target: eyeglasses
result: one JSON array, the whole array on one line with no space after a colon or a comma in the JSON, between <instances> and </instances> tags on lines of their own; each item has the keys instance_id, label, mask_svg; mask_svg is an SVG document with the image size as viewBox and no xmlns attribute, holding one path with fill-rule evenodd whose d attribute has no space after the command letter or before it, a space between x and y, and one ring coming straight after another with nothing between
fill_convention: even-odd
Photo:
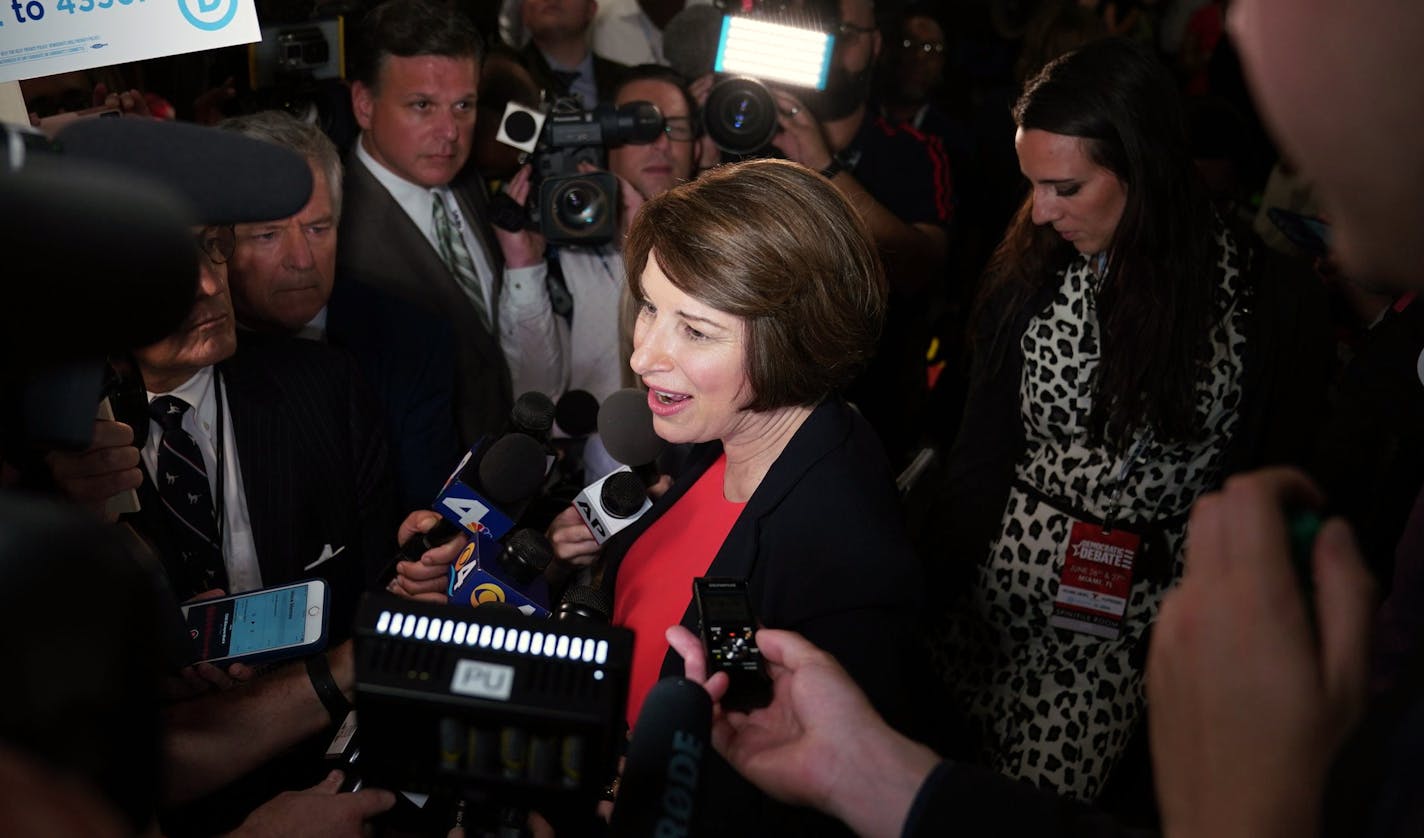
<instances>
[{"instance_id":1,"label":"eyeglasses","mask_svg":"<svg viewBox=\"0 0 1424 838\"><path fill-rule=\"evenodd\" d=\"M230 225L205 227L200 233L195 236L195 243L198 249L212 265L224 264L231 259L235 252L236 240L234 227Z\"/></svg>"},{"instance_id":2,"label":"eyeglasses","mask_svg":"<svg viewBox=\"0 0 1424 838\"><path fill-rule=\"evenodd\" d=\"M690 117L667 117L664 121L664 131L671 141L689 141L697 138Z\"/></svg>"},{"instance_id":3,"label":"eyeglasses","mask_svg":"<svg viewBox=\"0 0 1424 838\"><path fill-rule=\"evenodd\" d=\"M943 54L945 47L944 42L925 42L906 39L901 44L903 50L914 53L922 53L925 55L933 54L938 55Z\"/></svg>"}]
</instances>

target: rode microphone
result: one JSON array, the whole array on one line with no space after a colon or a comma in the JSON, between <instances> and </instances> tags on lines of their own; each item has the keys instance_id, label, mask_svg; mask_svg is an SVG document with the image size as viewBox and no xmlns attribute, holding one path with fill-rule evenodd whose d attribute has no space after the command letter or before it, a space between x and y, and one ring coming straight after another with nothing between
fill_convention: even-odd
<instances>
[{"instance_id":1,"label":"rode microphone","mask_svg":"<svg viewBox=\"0 0 1424 838\"><path fill-rule=\"evenodd\" d=\"M639 714L627 754L611 824L611 834L617 838L645 838L656 836L692 834L704 756L710 745L712 703L709 695L701 686L684 678L670 677L661 680L650 690Z\"/></svg>"},{"instance_id":2,"label":"rode microphone","mask_svg":"<svg viewBox=\"0 0 1424 838\"><path fill-rule=\"evenodd\" d=\"M651 507L643 479L625 466L591 484L575 497L573 505L599 545L635 521Z\"/></svg>"},{"instance_id":3,"label":"rode microphone","mask_svg":"<svg viewBox=\"0 0 1424 838\"><path fill-rule=\"evenodd\" d=\"M604 446L613 459L633 468L650 486L657 478L655 462L667 444L654 432L652 412L648 405L648 394L641 389L627 388L612 393L603 403L598 414L598 430Z\"/></svg>"},{"instance_id":4,"label":"rode microphone","mask_svg":"<svg viewBox=\"0 0 1424 838\"><path fill-rule=\"evenodd\" d=\"M509 536L502 551L482 553L488 546L483 539L472 539L452 566L448 593L451 603L476 607L498 604L511 606L526 616L550 617L548 590L542 579L543 573L553 559L553 548L545 534L531 529L519 529Z\"/></svg>"}]
</instances>

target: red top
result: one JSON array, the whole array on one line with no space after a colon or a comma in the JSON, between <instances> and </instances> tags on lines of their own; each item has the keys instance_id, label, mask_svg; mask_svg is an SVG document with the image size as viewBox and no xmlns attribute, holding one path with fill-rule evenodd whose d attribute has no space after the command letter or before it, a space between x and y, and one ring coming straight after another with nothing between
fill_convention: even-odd
<instances>
[{"instance_id":1,"label":"red top","mask_svg":"<svg viewBox=\"0 0 1424 838\"><path fill-rule=\"evenodd\" d=\"M629 548L618 572L611 623L634 630L634 643L626 717L631 731L647 694L657 680L668 648L665 638L666 628L680 623L691 599L692 579L705 574L745 504L726 501L723 492L726 459L724 454L654 523Z\"/></svg>"}]
</instances>

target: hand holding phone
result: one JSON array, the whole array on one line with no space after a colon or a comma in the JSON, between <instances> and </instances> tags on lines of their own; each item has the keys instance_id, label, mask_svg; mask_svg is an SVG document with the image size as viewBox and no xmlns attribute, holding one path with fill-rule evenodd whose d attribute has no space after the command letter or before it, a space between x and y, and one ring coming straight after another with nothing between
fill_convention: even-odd
<instances>
[{"instance_id":1,"label":"hand holding phone","mask_svg":"<svg viewBox=\"0 0 1424 838\"><path fill-rule=\"evenodd\" d=\"M326 646L330 590L324 580L314 579L301 582L189 603L181 608L193 643L196 661L225 666L237 662L248 663L303 657L322 651Z\"/></svg>"}]
</instances>

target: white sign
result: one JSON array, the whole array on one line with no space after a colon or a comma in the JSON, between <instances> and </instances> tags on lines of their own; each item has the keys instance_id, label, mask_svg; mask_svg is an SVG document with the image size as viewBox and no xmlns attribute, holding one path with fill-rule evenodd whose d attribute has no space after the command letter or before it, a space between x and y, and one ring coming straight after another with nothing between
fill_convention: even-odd
<instances>
[{"instance_id":1,"label":"white sign","mask_svg":"<svg viewBox=\"0 0 1424 838\"><path fill-rule=\"evenodd\" d=\"M0 0L0 82L32 78L177 54L256 42L260 35L254 0Z\"/></svg>"},{"instance_id":2,"label":"white sign","mask_svg":"<svg viewBox=\"0 0 1424 838\"><path fill-rule=\"evenodd\" d=\"M466 659L462 659L457 662L450 687L450 692L475 697L503 701L507 701L512 693L515 670L510 666Z\"/></svg>"}]
</instances>

